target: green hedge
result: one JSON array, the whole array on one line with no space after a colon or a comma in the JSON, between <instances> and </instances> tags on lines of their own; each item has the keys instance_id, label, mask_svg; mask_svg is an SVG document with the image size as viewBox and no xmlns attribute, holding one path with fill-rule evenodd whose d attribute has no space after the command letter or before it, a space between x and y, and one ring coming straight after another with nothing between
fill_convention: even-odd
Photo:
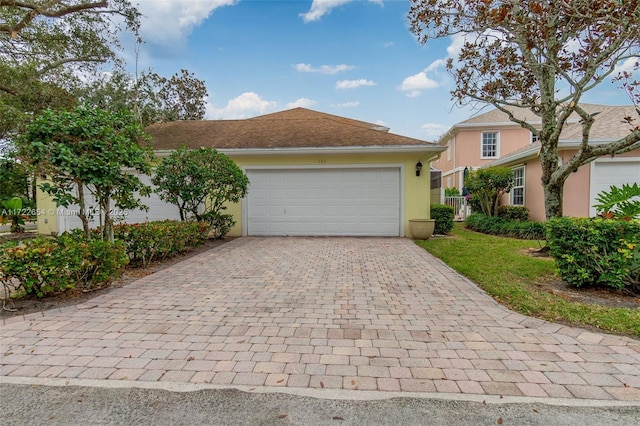
<instances>
[{"instance_id":1,"label":"green hedge","mask_svg":"<svg viewBox=\"0 0 640 426\"><path fill-rule=\"evenodd\" d=\"M435 220L435 225L434 234L439 234L446 235L453 229L454 209L452 206L438 204L434 204L430 206L430 218Z\"/></svg>"},{"instance_id":2,"label":"green hedge","mask_svg":"<svg viewBox=\"0 0 640 426\"><path fill-rule=\"evenodd\" d=\"M510 206L499 206L497 210L497 215L507 220L529 221L529 209L524 206Z\"/></svg>"},{"instance_id":3,"label":"green hedge","mask_svg":"<svg viewBox=\"0 0 640 426\"><path fill-rule=\"evenodd\" d=\"M605 219L567 218L559 218L547 221L547 241L550 248L550 253L556 261L563 280L576 287L595 285L610 287L618 289L628 287L632 290L637 289L638 283L638 269L640 261L638 254L640 246L640 223Z\"/></svg>"},{"instance_id":4,"label":"green hedge","mask_svg":"<svg viewBox=\"0 0 640 426\"><path fill-rule=\"evenodd\" d=\"M14 287L28 295L42 297L58 293L76 287L89 288L109 283L119 275L128 261L123 244L119 242L112 243L99 240L88 240L76 233L64 234L57 238L40 236L18 242L11 241L0 245L0 282L7 288Z\"/></svg>"},{"instance_id":5,"label":"green hedge","mask_svg":"<svg viewBox=\"0 0 640 426\"><path fill-rule=\"evenodd\" d=\"M201 245L205 240L209 224L200 222L184 222L167 220L134 224L119 224L114 227L114 236L116 240L121 240L125 245L127 254L133 263L146 267L154 260L162 260L183 253L189 249Z\"/></svg>"},{"instance_id":6,"label":"green hedge","mask_svg":"<svg viewBox=\"0 0 640 426\"><path fill-rule=\"evenodd\" d=\"M487 234L503 236L522 239L532 239L541 240L545 239L545 225L540 222L513 220L508 220L502 217L496 216L489 217L481 213L474 213L466 219L465 227L475 231Z\"/></svg>"}]
</instances>

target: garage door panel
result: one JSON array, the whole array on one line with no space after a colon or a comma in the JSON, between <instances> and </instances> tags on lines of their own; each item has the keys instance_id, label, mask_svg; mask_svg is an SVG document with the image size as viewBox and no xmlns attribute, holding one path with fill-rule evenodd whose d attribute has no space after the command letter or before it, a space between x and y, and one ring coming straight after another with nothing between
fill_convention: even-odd
<instances>
[{"instance_id":1,"label":"garage door panel","mask_svg":"<svg viewBox=\"0 0 640 426\"><path fill-rule=\"evenodd\" d=\"M599 161L593 162L593 171L590 206L590 214L595 216L596 210L592 206L597 203L596 198L599 193L603 191L610 191L611 186L621 187L625 184L629 184L640 183L640 161L613 161L609 162Z\"/></svg>"},{"instance_id":2,"label":"garage door panel","mask_svg":"<svg viewBox=\"0 0 640 426\"><path fill-rule=\"evenodd\" d=\"M247 230L249 235L377 235L398 236L400 231L400 168L346 168L344 169L322 169L248 170L251 185L247 199Z\"/></svg>"}]
</instances>

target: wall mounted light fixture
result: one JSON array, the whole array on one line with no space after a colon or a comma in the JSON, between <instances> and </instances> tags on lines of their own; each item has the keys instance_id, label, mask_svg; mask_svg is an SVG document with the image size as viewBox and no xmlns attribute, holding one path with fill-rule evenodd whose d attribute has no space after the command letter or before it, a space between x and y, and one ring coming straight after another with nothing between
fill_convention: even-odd
<instances>
[{"instance_id":1,"label":"wall mounted light fixture","mask_svg":"<svg viewBox=\"0 0 640 426\"><path fill-rule=\"evenodd\" d=\"M416 176L420 176L421 172L421 171L423 167L422 163L419 160L416 165Z\"/></svg>"}]
</instances>

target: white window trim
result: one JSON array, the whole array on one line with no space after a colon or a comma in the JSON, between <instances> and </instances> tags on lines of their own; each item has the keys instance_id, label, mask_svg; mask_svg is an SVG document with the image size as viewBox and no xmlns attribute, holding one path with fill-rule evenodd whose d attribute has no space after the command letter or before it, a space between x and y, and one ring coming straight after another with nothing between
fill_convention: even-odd
<instances>
[{"instance_id":1,"label":"white window trim","mask_svg":"<svg viewBox=\"0 0 640 426\"><path fill-rule=\"evenodd\" d=\"M524 165L520 165L522 166L516 166L512 168L513 173L514 171L521 169L522 171L522 186L517 186L523 188L522 199L522 204L514 204L513 201L513 196L514 192L513 191L516 187L514 186L511 190L509 197L509 203L510 205L521 206L525 206L526 204L526 169Z\"/></svg>"},{"instance_id":2,"label":"white window trim","mask_svg":"<svg viewBox=\"0 0 640 426\"><path fill-rule=\"evenodd\" d=\"M532 132L530 132L530 143L534 143L538 141L534 141L534 137L537 137L539 141L539 135L536 135Z\"/></svg>"},{"instance_id":3,"label":"white window trim","mask_svg":"<svg viewBox=\"0 0 640 426\"><path fill-rule=\"evenodd\" d=\"M489 159L494 160L500 158L500 132L498 131L482 131L480 137L480 158L483 159ZM495 133L496 135L496 155L494 156L483 156L483 146L484 134L489 134L491 133Z\"/></svg>"}]
</instances>

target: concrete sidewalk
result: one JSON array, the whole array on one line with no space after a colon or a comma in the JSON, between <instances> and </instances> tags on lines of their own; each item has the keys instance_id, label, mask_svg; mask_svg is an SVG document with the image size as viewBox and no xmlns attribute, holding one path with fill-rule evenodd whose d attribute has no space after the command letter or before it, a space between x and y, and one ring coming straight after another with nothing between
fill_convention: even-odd
<instances>
[{"instance_id":1,"label":"concrete sidewalk","mask_svg":"<svg viewBox=\"0 0 640 426\"><path fill-rule=\"evenodd\" d=\"M13 382L37 378L56 378L214 384L219 385L358 390L601 400L640 401L640 341L540 321L516 314L497 304L474 285L405 238L241 238L75 307L6 320L0 327L0 382L5 375Z\"/></svg>"}]
</instances>

